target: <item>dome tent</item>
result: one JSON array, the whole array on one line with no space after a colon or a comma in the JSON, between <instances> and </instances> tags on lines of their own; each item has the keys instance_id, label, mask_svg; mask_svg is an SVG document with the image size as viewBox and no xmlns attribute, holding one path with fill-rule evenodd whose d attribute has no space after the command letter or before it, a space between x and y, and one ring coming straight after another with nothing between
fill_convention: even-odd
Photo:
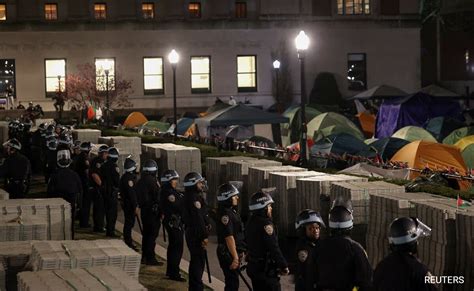
<instances>
[{"instance_id":1,"label":"dome tent","mask_svg":"<svg viewBox=\"0 0 474 291\"><path fill-rule=\"evenodd\" d=\"M407 126L405 127L400 129L392 135L393 138L397 138L406 140L410 142L421 140L433 142L437 142L436 140L429 132L422 128L414 126Z\"/></svg>"},{"instance_id":2,"label":"dome tent","mask_svg":"<svg viewBox=\"0 0 474 291\"><path fill-rule=\"evenodd\" d=\"M351 121L347 118L340 114L332 112L327 112L319 115L308 122L307 129L308 137L312 137L316 141L321 137L326 137L335 134L342 133L346 133L351 135L362 141L364 140L364 136L357 126Z\"/></svg>"},{"instance_id":3,"label":"dome tent","mask_svg":"<svg viewBox=\"0 0 474 291\"><path fill-rule=\"evenodd\" d=\"M147 122L149 120L140 112L134 112L130 113L124 122L123 125L128 128L132 128L140 126Z\"/></svg>"}]
</instances>

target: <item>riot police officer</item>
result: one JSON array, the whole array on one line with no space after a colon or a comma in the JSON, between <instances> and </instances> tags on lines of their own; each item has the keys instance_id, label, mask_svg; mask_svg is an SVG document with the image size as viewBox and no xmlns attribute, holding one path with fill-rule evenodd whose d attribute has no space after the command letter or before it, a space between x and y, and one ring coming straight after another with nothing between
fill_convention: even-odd
<instances>
[{"instance_id":1,"label":"riot police officer","mask_svg":"<svg viewBox=\"0 0 474 291\"><path fill-rule=\"evenodd\" d=\"M317 257L318 283L318 288L323 290L327 289L332 290L351 290L357 286L359 291L370 290L373 272L364 249L360 244L350 238L350 232L353 227L352 205L350 201L342 201L339 203L335 203L329 213L329 219L330 237L321 241Z\"/></svg>"},{"instance_id":2,"label":"riot police officer","mask_svg":"<svg viewBox=\"0 0 474 291\"><path fill-rule=\"evenodd\" d=\"M82 198L82 202L79 207L80 209L80 228L86 228L90 227L89 221L90 211L92 199L90 189L89 174L90 162L90 158L91 142L83 142L80 146L80 153L77 158L75 168L76 173L78 174L82 184L83 193Z\"/></svg>"},{"instance_id":3,"label":"riot police officer","mask_svg":"<svg viewBox=\"0 0 474 291\"><path fill-rule=\"evenodd\" d=\"M111 237L117 237L115 233L115 226L117 218L117 209L118 195L120 179L120 170L117 163L119 157L119 153L118 149L114 147L110 147L108 150L108 156L106 161L103 166L103 174L105 185L104 199L104 203L106 223L106 236Z\"/></svg>"},{"instance_id":4,"label":"riot police officer","mask_svg":"<svg viewBox=\"0 0 474 291\"><path fill-rule=\"evenodd\" d=\"M31 168L30 161L25 156L20 153L22 147L19 141L15 139L11 139L6 142L3 145L5 149L7 156L4 162L0 167L0 177L5 177L5 190L9 193L10 199L25 198L26 194L28 191L31 174Z\"/></svg>"},{"instance_id":5,"label":"riot police officer","mask_svg":"<svg viewBox=\"0 0 474 291\"><path fill-rule=\"evenodd\" d=\"M60 134L58 138L58 151L61 150L71 150L71 147L73 143L72 138L68 133L64 132Z\"/></svg>"},{"instance_id":6,"label":"riot police officer","mask_svg":"<svg viewBox=\"0 0 474 291\"><path fill-rule=\"evenodd\" d=\"M281 290L279 275L288 275L289 271L287 263L280 249L278 242L278 238L276 230L272 221L272 208L271 206L274 202L269 194L261 192L257 192L251 196L249 206L251 214L246 228L245 235L247 241L248 255L248 259L247 272L252 282L253 290Z\"/></svg>"},{"instance_id":7,"label":"riot police officer","mask_svg":"<svg viewBox=\"0 0 474 291\"><path fill-rule=\"evenodd\" d=\"M207 209L207 205L202 195L206 186L206 181L198 172L190 172L185 177L183 182L185 189L184 198L183 219L184 217L186 242L190 253L190 263L188 272L189 276L189 290L194 291L203 290L202 276L204 271L205 265L206 250L208 242L208 238L210 227L210 223Z\"/></svg>"},{"instance_id":8,"label":"riot police officer","mask_svg":"<svg viewBox=\"0 0 474 291\"><path fill-rule=\"evenodd\" d=\"M416 218L410 217L402 217L396 219L391 223L389 233L389 241L391 253L378 264L374 273L374 289L378 291L412 290L429 291L438 289L432 284L424 282L426 277L431 275L426 266L416 258L418 241L418 238L430 235L431 229Z\"/></svg>"},{"instance_id":9,"label":"riot police officer","mask_svg":"<svg viewBox=\"0 0 474 291\"><path fill-rule=\"evenodd\" d=\"M161 175L162 190L161 188L160 198L162 211L164 215L163 220L163 224L168 234L169 242L167 252L167 267L166 274L169 279L177 281L185 281L185 279L181 277L179 266L183 254L184 234L184 227L182 219L182 211L183 193L178 192L176 188L178 184L179 174L174 170L167 170Z\"/></svg>"},{"instance_id":10,"label":"riot police officer","mask_svg":"<svg viewBox=\"0 0 474 291\"><path fill-rule=\"evenodd\" d=\"M162 262L157 261L155 254L155 242L159 232L160 226L160 215L159 198L160 186L157 177L158 167L156 161L152 160L146 160L143 166L141 176L136 185L136 192L141 216L141 220L143 224L142 245L142 262L147 265L155 265L162 266Z\"/></svg>"},{"instance_id":11,"label":"riot police officer","mask_svg":"<svg viewBox=\"0 0 474 291\"><path fill-rule=\"evenodd\" d=\"M57 159L58 169L51 177L49 181L48 186L47 192L49 197L56 198L62 198L71 204L71 227L72 239L74 239L74 221L76 206L76 201L77 197L82 193L82 184L78 174L68 167L71 165L72 161L69 150L60 150L57 155L58 155Z\"/></svg>"},{"instance_id":12,"label":"riot police officer","mask_svg":"<svg viewBox=\"0 0 474 291\"><path fill-rule=\"evenodd\" d=\"M298 240L296 249L297 253L297 261L295 279L295 291L307 291L316 290L317 271L316 266L316 259L320 236L321 228L325 227L323 220L318 212L309 209L305 209L298 214L296 219L295 226L299 238Z\"/></svg>"},{"instance_id":13,"label":"riot police officer","mask_svg":"<svg viewBox=\"0 0 474 291\"><path fill-rule=\"evenodd\" d=\"M47 184L49 181L49 179L52 174L56 170L57 166L57 155L58 141L54 136L50 136L47 140L46 142L47 148L45 163L45 183Z\"/></svg>"},{"instance_id":14,"label":"riot police officer","mask_svg":"<svg viewBox=\"0 0 474 291\"><path fill-rule=\"evenodd\" d=\"M91 194L93 202L93 220L94 226L93 228L94 232L104 232L104 205L105 185L104 175L102 167L107 159L108 153L108 146L103 145L98 148L98 156L92 160L90 170Z\"/></svg>"},{"instance_id":15,"label":"riot police officer","mask_svg":"<svg viewBox=\"0 0 474 291\"><path fill-rule=\"evenodd\" d=\"M136 193L135 188L137 177L137 169L136 162L130 158L126 158L124 165L124 173L120 180L120 193L122 200L122 206L124 214L124 223L123 232L124 242L132 249L136 250L136 246L133 244L132 235L132 230L134 226L135 222L135 216L139 214L138 209L138 205Z\"/></svg>"},{"instance_id":16,"label":"riot police officer","mask_svg":"<svg viewBox=\"0 0 474 291\"><path fill-rule=\"evenodd\" d=\"M240 272L240 261L246 249L244 234L244 228L239 213L237 212L239 201L239 192L237 188L231 184L227 183L219 186L217 195L218 205L218 209L217 234L218 240L217 255L221 269L222 269L225 277L225 291L237 291L239 288L239 277L237 272Z\"/></svg>"},{"instance_id":17,"label":"riot police officer","mask_svg":"<svg viewBox=\"0 0 474 291\"><path fill-rule=\"evenodd\" d=\"M71 166L72 169L75 169L75 166L78 158L81 152L80 145L83 143L79 140L75 140L72 145L71 148L71 158L73 162Z\"/></svg>"}]
</instances>

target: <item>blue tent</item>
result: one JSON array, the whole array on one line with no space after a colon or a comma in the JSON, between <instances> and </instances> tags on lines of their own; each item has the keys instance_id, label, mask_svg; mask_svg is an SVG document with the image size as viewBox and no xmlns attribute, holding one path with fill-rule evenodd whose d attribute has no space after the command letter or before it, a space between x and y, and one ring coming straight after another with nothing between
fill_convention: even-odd
<instances>
[{"instance_id":1,"label":"blue tent","mask_svg":"<svg viewBox=\"0 0 474 291\"><path fill-rule=\"evenodd\" d=\"M177 123L178 123L177 132L178 135L184 135L190 127L194 124L194 119L192 118L188 118L184 117L180 119L179 119Z\"/></svg>"}]
</instances>

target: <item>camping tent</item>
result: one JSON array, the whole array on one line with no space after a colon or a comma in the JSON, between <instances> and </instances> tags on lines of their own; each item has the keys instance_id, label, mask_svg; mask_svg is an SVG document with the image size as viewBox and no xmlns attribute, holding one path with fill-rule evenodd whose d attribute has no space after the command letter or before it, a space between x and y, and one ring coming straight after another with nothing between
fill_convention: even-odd
<instances>
[{"instance_id":1,"label":"camping tent","mask_svg":"<svg viewBox=\"0 0 474 291\"><path fill-rule=\"evenodd\" d=\"M440 142L453 131L464 126L465 124L459 120L447 117L439 116L441 117L436 117L431 119L425 124L424 128L429 132Z\"/></svg>"},{"instance_id":2,"label":"camping tent","mask_svg":"<svg viewBox=\"0 0 474 291\"><path fill-rule=\"evenodd\" d=\"M146 130L144 129L151 130L157 130L160 132L165 132L169 129L170 125L169 123L152 120L150 121L148 121L142 125L142 130Z\"/></svg>"},{"instance_id":3,"label":"camping tent","mask_svg":"<svg viewBox=\"0 0 474 291\"><path fill-rule=\"evenodd\" d=\"M301 106L297 105L289 107L284 113L283 111L283 116L289 118L289 123L285 123L281 125L282 142L284 146L287 146L298 141L300 139L301 129L301 119L300 112ZM312 107L306 106L305 111L306 121L308 122L321 113L320 111Z\"/></svg>"},{"instance_id":4,"label":"camping tent","mask_svg":"<svg viewBox=\"0 0 474 291\"><path fill-rule=\"evenodd\" d=\"M392 98L397 97L404 96L408 94L400 89L387 85L379 85L381 86L376 86L372 88L358 94L352 97L348 98L349 100L356 99L362 99L383 98Z\"/></svg>"},{"instance_id":5,"label":"camping tent","mask_svg":"<svg viewBox=\"0 0 474 291\"><path fill-rule=\"evenodd\" d=\"M375 149L376 149L377 153L381 156L383 160L390 160L393 156L397 152L404 146L410 143L409 141L403 139L391 137L389 138L385 138L378 140L374 141L371 143L369 143L369 146Z\"/></svg>"},{"instance_id":6,"label":"camping tent","mask_svg":"<svg viewBox=\"0 0 474 291\"><path fill-rule=\"evenodd\" d=\"M433 142L437 142L435 138L427 131L424 129L420 127L412 126L407 126L405 127L400 129L392 135L392 137L402 139L411 142L419 140L429 141Z\"/></svg>"},{"instance_id":7,"label":"camping tent","mask_svg":"<svg viewBox=\"0 0 474 291\"><path fill-rule=\"evenodd\" d=\"M352 135L360 140L364 140L364 136L357 126L351 121L347 118L337 113L331 112L323 113L314 118L308 123L307 127L307 131L308 137L313 137L316 142L319 138L328 136L339 133L346 133Z\"/></svg>"},{"instance_id":8,"label":"camping tent","mask_svg":"<svg viewBox=\"0 0 474 291\"><path fill-rule=\"evenodd\" d=\"M461 108L459 102L438 98L433 98L423 93L420 92L409 96L399 98L384 100L377 115L376 132L376 138L390 137L396 130L410 125L417 126L423 126L429 119L440 116L447 116L456 117L461 115Z\"/></svg>"},{"instance_id":9,"label":"camping tent","mask_svg":"<svg viewBox=\"0 0 474 291\"><path fill-rule=\"evenodd\" d=\"M401 162L408 163L409 168L420 169L427 167L433 170L444 170L453 169L463 175L467 174L467 168L459 149L453 146L424 141L415 141L403 147L392 157L391 161L396 162ZM470 187L470 183L466 181L459 181L459 185L460 189L465 190ZM410 176L412 179L416 178L420 173L413 171Z\"/></svg>"},{"instance_id":10,"label":"camping tent","mask_svg":"<svg viewBox=\"0 0 474 291\"><path fill-rule=\"evenodd\" d=\"M468 167L469 168L473 169L474 167L474 135L473 135L462 138L458 141L454 146L458 148L461 152L465 162Z\"/></svg>"},{"instance_id":11,"label":"camping tent","mask_svg":"<svg viewBox=\"0 0 474 291\"><path fill-rule=\"evenodd\" d=\"M434 84L431 84L421 89L420 92L427 94L433 97L448 98L457 98L461 97L460 95L451 91Z\"/></svg>"},{"instance_id":12,"label":"camping tent","mask_svg":"<svg viewBox=\"0 0 474 291\"><path fill-rule=\"evenodd\" d=\"M227 103L220 101L220 98L219 101L214 104L208 108L205 112L201 113L200 116L206 116L212 113L222 110L231 106Z\"/></svg>"},{"instance_id":13,"label":"camping tent","mask_svg":"<svg viewBox=\"0 0 474 291\"><path fill-rule=\"evenodd\" d=\"M124 122L123 125L128 128L132 128L140 126L147 122L149 120L140 112L134 112L130 113Z\"/></svg>"},{"instance_id":14,"label":"camping tent","mask_svg":"<svg viewBox=\"0 0 474 291\"><path fill-rule=\"evenodd\" d=\"M363 112L356 115L356 117L358 117L359 122L365 137L369 138L373 136L374 136L375 131L376 115L365 112Z\"/></svg>"},{"instance_id":15,"label":"camping tent","mask_svg":"<svg viewBox=\"0 0 474 291\"><path fill-rule=\"evenodd\" d=\"M194 135L194 119L192 118L182 117L184 118L179 119L177 123L178 123L177 134L186 137L190 135Z\"/></svg>"},{"instance_id":16,"label":"camping tent","mask_svg":"<svg viewBox=\"0 0 474 291\"><path fill-rule=\"evenodd\" d=\"M467 136L474 135L474 126L470 126L472 127L463 127L455 130L446 137L443 141L444 144L448 144L452 145L456 143L461 139Z\"/></svg>"}]
</instances>

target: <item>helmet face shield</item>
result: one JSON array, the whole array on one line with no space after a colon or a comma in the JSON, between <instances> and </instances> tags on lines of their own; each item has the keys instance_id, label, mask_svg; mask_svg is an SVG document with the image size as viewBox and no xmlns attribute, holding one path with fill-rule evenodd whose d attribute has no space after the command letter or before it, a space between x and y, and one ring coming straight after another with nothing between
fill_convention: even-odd
<instances>
[{"instance_id":1,"label":"helmet face shield","mask_svg":"<svg viewBox=\"0 0 474 291\"><path fill-rule=\"evenodd\" d=\"M431 235L431 231L432 229L425 224L420 220L417 218L413 218L415 221L417 225L417 231L416 229L417 237L427 237Z\"/></svg>"},{"instance_id":2,"label":"helmet face shield","mask_svg":"<svg viewBox=\"0 0 474 291\"><path fill-rule=\"evenodd\" d=\"M411 226L407 229L403 235L391 236L388 237L390 244L397 245L401 245L413 242L414 241L421 237L426 237L431 235L431 228L422 222L417 218L412 217L408 218L401 218L407 220L411 220ZM391 224L393 225L395 223L395 222Z\"/></svg>"}]
</instances>

